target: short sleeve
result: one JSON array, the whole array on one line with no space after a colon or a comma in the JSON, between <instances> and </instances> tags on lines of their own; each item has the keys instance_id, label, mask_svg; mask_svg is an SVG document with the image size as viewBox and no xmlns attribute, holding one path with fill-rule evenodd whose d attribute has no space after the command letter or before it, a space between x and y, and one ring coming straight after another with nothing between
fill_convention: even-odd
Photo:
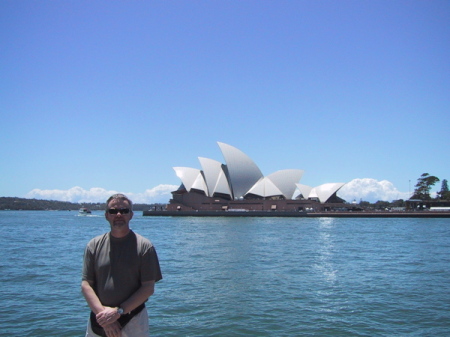
<instances>
[{"instance_id":1,"label":"short sleeve","mask_svg":"<svg viewBox=\"0 0 450 337\"><path fill-rule=\"evenodd\" d=\"M95 281L95 270L94 265L95 261L94 260L94 256L91 249L90 248L90 242L86 247L84 253L83 263L82 274L82 280L85 281Z\"/></svg>"},{"instance_id":2,"label":"short sleeve","mask_svg":"<svg viewBox=\"0 0 450 337\"><path fill-rule=\"evenodd\" d=\"M142 258L141 275L141 282L145 282L155 280L153 281L157 282L162 279L162 275L157 254L155 249L153 245L150 246L145 252Z\"/></svg>"}]
</instances>

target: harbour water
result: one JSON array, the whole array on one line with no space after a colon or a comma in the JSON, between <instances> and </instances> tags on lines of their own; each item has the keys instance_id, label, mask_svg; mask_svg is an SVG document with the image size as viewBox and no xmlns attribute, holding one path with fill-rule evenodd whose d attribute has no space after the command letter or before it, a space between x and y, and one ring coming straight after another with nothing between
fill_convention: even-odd
<instances>
[{"instance_id":1,"label":"harbour water","mask_svg":"<svg viewBox=\"0 0 450 337\"><path fill-rule=\"evenodd\" d=\"M155 293L147 303L152 336L450 336L450 219L433 219L259 218L197 218L143 217L138 211L132 221L132 228L152 241L158 252L164 279L157 283ZM84 336L89 310L80 292L80 279L83 250L89 239L108 230L108 226L101 212L94 212L89 216L78 216L78 212L60 211L0 211L0 227L3 233L0 266L0 336L71 336Z\"/></svg>"}]
</instances>

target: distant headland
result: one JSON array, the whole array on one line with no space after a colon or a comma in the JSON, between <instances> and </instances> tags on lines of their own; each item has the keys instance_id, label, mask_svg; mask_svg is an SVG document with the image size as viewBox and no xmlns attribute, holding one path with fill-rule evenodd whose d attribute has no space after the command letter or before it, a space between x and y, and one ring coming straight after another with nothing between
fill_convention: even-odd
<instances>
[{"instance_id":1,"label":"distant headland","mask_svg":"<svg viewBox=\"0 0 450 337\"><path fill-rule=\"evenodd\" d=\"M74 210L78 211L81 207L85 207L91 210L105 210L106 204L104 203L75 203L64 201L48 200L34 199L30 199L14 197L0 197L0 210L70 210L70 211ZM133 209L136 211L142 211L150 209L159 209L166 206L163 204L133 204Z\"/></svg>"}]
</instances>

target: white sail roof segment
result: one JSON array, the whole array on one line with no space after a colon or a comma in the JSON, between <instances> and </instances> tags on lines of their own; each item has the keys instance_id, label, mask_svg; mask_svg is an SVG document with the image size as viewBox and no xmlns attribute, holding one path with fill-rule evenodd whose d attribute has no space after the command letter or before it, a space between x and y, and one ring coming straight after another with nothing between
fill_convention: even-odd
<instances>
[{"instance_id":1,"label":"white sail roof segment","mask_svg":"<svg viewBox=\"0 0 450 337\"><path fill-rule=\"evenodd\" d=\"M225 194L231 196L231 192L228 181L222 167L222 163L212 159L201 157L198 158L203 169L204 176L208 192L207 195L211 197L216 193Z\"/></svg>"},{"instance_id":2,"label":"white sail roof segment","mask_svg":"<svg viewBox=\"0 0 450 337\"><path fill-rule=\"evenodd\" d=\"M304 199L308 199L310 196L311 190L312 192L313 187L307 185L299 184L297 183L296 185L298 189L302 195Z\"/></svg>"},{"instance_id":3,"label":"white sail roof segment","mask_svg":"<svg viewBox=\"0 0 450 337\"><path fill-rule=\"evenodd\" d=\"M206 195L207 193L207 187L203 176L200 171L200 174L198 175L191 188L194 189L196 189L205 192Z\"/></svg>"},{"instance_id":4,"label":"white sail roof segment","mask_svg":"<svg viewBox=\"0 0 450 337\"><path fill-rule=\"evenodd\" d=\"M228 180L225 173L222 168L216 184L214 187L213 191L213 195L216 193L228 195L229 195L231 198L232 194Z\"/></svg>"},{"instance_id":5,"label":"white sail roof segment","mask_svg":"<svg viewBox=\"0 0 450 337\"><path fill-rule=\"evenodd\" d=\"M263 177L265 178L262 178L249 190L247 194L252 194L257 195L263 197L267 197L281 195L283 194L281 190L267 177Z\"/></svg>"},{"instance_id":6,"label":"white sail roof segment","mask_svg":"<svg viewBox=\"0 0 450 337\"><path fill-rule=\"evenodd\" d=\"M250 157L238 149L225 143L218 142L218 143L226 162L227 168L234 199L238 199L244 196L263 176L260 170Z\"/></svg>"},{"instance_id":7,"label":"white sail roof segment","mask_svg":"<svg viewBox=\"0 0 450 337\"><path fill-rule=\"evenodd\" d=\"M281 170L273 173L266 177L269 179L277 186L283 196L287 199L292 199L296 188L296 184L301 178L304 172L303 170L293 169L288 169L284 170Z\"/></svg>"},{"instance_id":8,"label":"white sail roof segment","mask_svg":"<svg viewBox=\"0 0 450 337\"><path fill-rule=\"evenodd\" d=\"M325 203L332 195L338 191L341 187L345 185L345 183L327 183L322 185L315 187L311 193L315 193L321 203Z\"/></svg>"},{"instance_id":9,"label":"white sail roof segment","mask_svg":"<svg viewBox=\"0 0 450 337\"><path fill-rule=\"evenodd\" d=\"M308 198L313 199L319 199L320 202L320 200L315 187L313 188L312 188L308 196Z\"/></svg>"},{"instance_id":10,"label":"white sail roof segment","mask_svg":"<svg viewBox=\"0 0 450 337\"><path fill-rule=\"evenodd\" d=\"M193 188L203 191L207 194L207 188L202 174L200 170L198 169L186 167L174 167L176 174L180 179L188 192Z\"/></svg>"},{"instance_id":11,"label":"white sail roof segment","mask_svg":"<svg viewBox=\"0 0 450 337\"><path fill-rule=\"evenodd\" d=\"M213 193L213 187L215 186L219 176L221 169L222 171L221 165L223 165L219 162L208 158L198 157L199 161L202 167L204 174L204 176L208 191L207 195L212 197Z\"/></svg>"}]
</instances>

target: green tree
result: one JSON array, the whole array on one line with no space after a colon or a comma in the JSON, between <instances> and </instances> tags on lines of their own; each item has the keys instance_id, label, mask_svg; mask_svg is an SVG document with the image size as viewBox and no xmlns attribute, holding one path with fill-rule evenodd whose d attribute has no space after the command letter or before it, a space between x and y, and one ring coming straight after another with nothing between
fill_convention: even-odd
<instances>
[{"instance_id":1,"label":"green tree","mask_svg":"<svg viewBox=\"0 0 450 337\"><path fill-rule=\"evenodd\" d=\"M362 199L359 204L359 205L364 207L368 207L370 206L370 202L366 201L362 201Z\"/></svg>"},{"instance_id":2,"label":"green tree","mask_svg":"<svg viewBox=\"0 0 450 337\"><path fill-rule=\"evenodd\" d=\"M431 199L430 195L430 191L431 187L435 185L436 183L440 181L440 179L435 176L431 176L427 173L423 173L419 179L418 180L416 185L415 186L414 194L411 199L416 199L427 200Z\"/></svg>"},{"instance_id":3,"label":"green tree","mask_svg":"<svg viewBox=\"0 0 450 337\"><path fill-rule=\"evenodd\" d=\"M379 201L381 200L378 201L374 204L377 209L379 209L383 210L389 207L390 205L391 204L387 201Z\"/></svg>"},{"instance_id":4,"label":"green tree","mask_svg":"<svg viewBox=\"0 0 450 337\"><path fill-rule=\"evenodd\" d=\"M403 199L399 199L397 200L393 200L391 204L392 207L404 207L405 205L405 203Z\"/></svg>"},{"instance_id":5,"label":"green tree","mask_svg":"<svg viewBox=\"0 0 450 337\"><path fill-rule=\"evenodd\" d=\"M438 193L438 198L444 200L450 200L450 193L448 185L448 183L447 179L443 179L442 182L441 189Z\"/></svg>"}]
</instances>

